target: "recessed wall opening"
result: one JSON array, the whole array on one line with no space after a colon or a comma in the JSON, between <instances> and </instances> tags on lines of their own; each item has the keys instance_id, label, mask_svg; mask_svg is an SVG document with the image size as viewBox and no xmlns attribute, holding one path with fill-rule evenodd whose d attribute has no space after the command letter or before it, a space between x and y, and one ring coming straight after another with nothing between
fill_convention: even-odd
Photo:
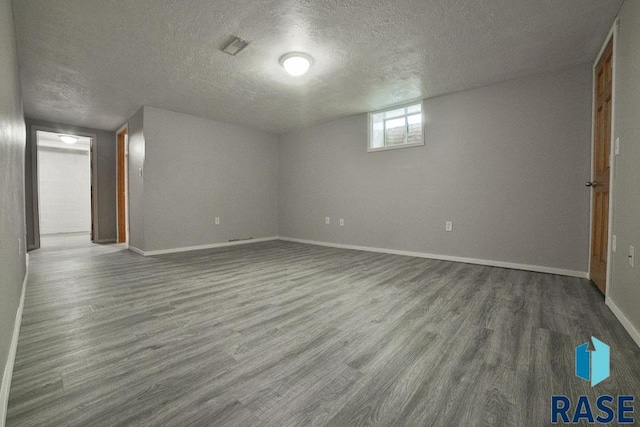
<instances>
[{"instance_id":1,"label":"recessed wall opening","mask_svg":"<svg viewBox=\"0 0 640 427\"><path fill-rule=\"evenodd\" d=\"M48 247L93 241L91 166L91 152L92 138L78 135L37 130L37 145L39 226L41 247Z\"/></svg>"}]
</instances>

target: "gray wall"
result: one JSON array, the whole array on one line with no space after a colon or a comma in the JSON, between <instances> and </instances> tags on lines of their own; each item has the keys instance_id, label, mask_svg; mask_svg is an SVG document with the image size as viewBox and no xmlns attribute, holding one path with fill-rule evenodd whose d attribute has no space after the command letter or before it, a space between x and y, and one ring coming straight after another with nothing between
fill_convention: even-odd
<instances>
[{"instance_id":1,"label":"gray wall","mask_svg":"<svg viewBox=\"0 0 640 427\"><path fill-rule=\"evenodd\" d=\"M144 168L145 152L145 140L143 131L144 109L140 108L128 121L128 180L129 228L129 246L143 250L145 247L144 234L143 189L143 181L144 177L139 175L139 171Z\"/></svg>"},{"instance_id":2,"label":"gray wall","mask_svg":"<svg viewBox=\"0 0 640 427\"><path fill-rule=\"evenodd\" d=\"M226 242L232 239L271 237L277 235L277 197L278 141L276 136L231 124L218 122L150 107L144 107L144 160L143 219L144 233L143 250L150 251ZM220 225L213 224L216 216L220 217Z\"/></svg>"},{"instance_id":3,"label":"gray wall","mask_svg":"<svg viewBox=\"0 0 640 427\"><path fill-rule=\"evenodd\" d=\"M367 116L361 115L330 122L287 134L281 138L279 160L279 231L281 236L320 241L516 263L585 272L587 268L589 241L589 192L583 185L590 175L591 116L591 66L586 65L561 72L535 76L426 100L424 105L427 121L425 146L380 152L367 153ZM447 219L453 221L453 233L444 232ZM345 227L338 226L338 218L345 218ZM324 216L331 216L331 225L325 225Z\"/></svg>"},{"instance_id":4,"label":"gray wall","mask_svg":"<svg viewBox=\"0 0 640 427\"><path fill-rule=\"evenodd\" d=\"M25 187L26 193L27 237L30 250L40 246L37 237L39 232L38 219L37 193L34 198L34 190L38 190L33 185L37 169L32 167L36 163L32 157L36 142L32 137L34 127L40 127L63 133L78 134L95 134L97 139L94 143L93 152L93 170L94 180L97 184L94 206L97 222L95 240L99 242L110 242L116 240L116 143L115 132L79 127L39 120L27 119L27 149L25 161L26 167L26 174Z\"/></svg>"},{"instance_id":5,"label":"gray wall","mask_svg":"<svg viewBox=\"0 0 640 427\"><path fill-rule=\"evenodd\" d=\"M25 251L25 223L23 190L24 180L25 124L23 117L15 34L11 0L0 0L0 272L0 376L4 371L8 358L17 310L19 305L23 280L26 272ZM19 254L18 238L22 240L21 254ZM1 413L5 408L0 408Z\"/></svg>"},{"instance_id":6,"label":"gray wall","mask_svg":"<svg viewBox=\"0 0 640 427\"><path fill-rule=\"evenodd\" d=\"M640 332L640 267L640 2L636 0L626 0L619 14L620 20L616 65L617 93L614 122L617 135L620 139L620 153L615 159L615 163L613 232L617 237L617 252L613 254L612 280L609 285L610 297L634 326ZM631 268L628 262L629 248L630 244L636 248L635 268Z\"/></svg>"}]
</instances>

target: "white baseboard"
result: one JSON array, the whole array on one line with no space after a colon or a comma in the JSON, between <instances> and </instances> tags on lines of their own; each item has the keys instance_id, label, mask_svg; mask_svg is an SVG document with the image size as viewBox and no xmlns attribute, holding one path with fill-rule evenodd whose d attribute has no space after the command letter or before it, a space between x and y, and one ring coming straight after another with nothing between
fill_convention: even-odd
<instances>
[{"instance_id":1,"label":"white baseboard","mask_svg":"<svg viewBox=\"0 0 640 427\"><path fill-rule=\"evenodd\" d=\"M332 243L292 238L284 237L279 237L280 240L338 248L399 255L440 260L482 265L513 269L537 272L582 278L588 278L588 272L568 270L549 267L488 260L453 256L433 254L418 252L399 250Z\"/></svg>"},{"instance_id":2,"label":"white baseboard","mask_svg":"<svg viewBox=\"0 0 640 427\"><path fill-rule=\"evenodd\" d=\"M605 301L606 305L609 307L616 317L624 327L638 346L640 347L640 332L631 322L624 314L611 298L612 297L607 297Z\"/></svg>"},{"instance_id":3,"label":"white baseboard","mask_svg":"<svg viewBox=\"0 0 640 427\"><path fill-rule=\"evenodd\" d=\"M130 245L129 244L127 248L132 251L143 256L145 256L145 252L143 251L142 250Z\"/></svg>"},{"instance_id":4,"label":"white baseboard","mask_svg":"<svg viewBox=\"0 0 640 427\"><path fill-rule=\"evenodd\" d=\"M129 246L129 249L144 256L150 256L192 251L224 247L268 241L278 240L278 237L274 237L258 238L226 242L202 245L167 249L150 251L143 251L135 247Z\"/></svg>"},{"instance_id":5,"label":"white baseboard","mask_svg":"<svg viewBox=\"0 0 640 427\"><path fill-rule=\"evenodd\" d=\"M118 241L115 239L98 239L100 240L95 240L94 244L95 243L100 244L114 243Z\"/></svg>"},{"instance_id":6,"label":"white baseboard","mask_svg":"<svg viewBox=\"0 0 640 427\"><path fill-rule=\"evenodd\" d=\"M22 291L19 305L16 313L16 317L14 323L14 329L10 348L2 379L2 384L0 390L0 427L4 427L6 422L9 394L15 359L23 311L26 287L29 273L28 266L28 254L26 260L27 267L22 286Z\"/></svg>"}]
</instances>

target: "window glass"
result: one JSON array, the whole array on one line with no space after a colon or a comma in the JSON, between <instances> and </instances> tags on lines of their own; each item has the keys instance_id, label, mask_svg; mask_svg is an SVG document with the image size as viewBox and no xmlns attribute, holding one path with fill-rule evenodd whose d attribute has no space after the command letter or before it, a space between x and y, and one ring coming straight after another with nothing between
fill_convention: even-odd
<instances>
[{"instance_id":1,"label":"window glass","mask_svg":"<svg viewBox=\"0 0 640 427\"><path fill-rule=\"evenodd\" d=\"M415 146L424 145L422 103L417 103L385 111L369 113L369 144L368 151L374 151Z\"/></svg>"}]
</instances>

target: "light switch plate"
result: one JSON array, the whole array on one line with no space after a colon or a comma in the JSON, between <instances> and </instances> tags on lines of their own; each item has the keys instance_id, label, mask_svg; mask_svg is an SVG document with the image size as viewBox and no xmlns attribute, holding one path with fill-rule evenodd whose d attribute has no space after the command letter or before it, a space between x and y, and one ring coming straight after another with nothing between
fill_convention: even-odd
<instances>
[{"instance_id":1,"label":"light switch plate","mask_svg":"<svg viewBox=\"0 0 640 427\"><path fill-rule=\"evenodd\" d=\"M619 143L619 137L615 139L615 155L618 155L619 153L620 146Z\"/></svg>"},{"instance_id":2,"label":"light switch plate","mask_svg":"<svg viewBox=\"0 0 640 427\"><path fill-rule=\"evenodd\" d=\"M344 219L340 219L339 221L339 225L342 226L346 225L345 224Z\"/></svg>"},{"instance_id":3,"label":"light switch plate","mask_svg":"<svg viewBox=\"0 0 640 427\"><path fill-rule=\"evenodd\" d=\"M215 217L215 219L214 220L216 225L219 225L220 223L220 219L219 217Z\"/></svg>"},{"instance_id":4,"label":"light switch plate","mask_svg":"<svg viewBox=\"0 0 640 427\"><path fill-rule=\"evenodd\" d=\"M326 216L328 217L325 217L325 224L328 224L326 225L330 224L330 217Z\"/></svg>"},{"instance_id":5,"label":"light switch plate","mask_svg":"<svg viewBox=\"0 0 640 427\"><path fill-rule=\"evenodd\" d=\"M613 235L612 238L612 251L615 253L617 249L617 240L616 235Z\"/></svg>"}]
</instances>

